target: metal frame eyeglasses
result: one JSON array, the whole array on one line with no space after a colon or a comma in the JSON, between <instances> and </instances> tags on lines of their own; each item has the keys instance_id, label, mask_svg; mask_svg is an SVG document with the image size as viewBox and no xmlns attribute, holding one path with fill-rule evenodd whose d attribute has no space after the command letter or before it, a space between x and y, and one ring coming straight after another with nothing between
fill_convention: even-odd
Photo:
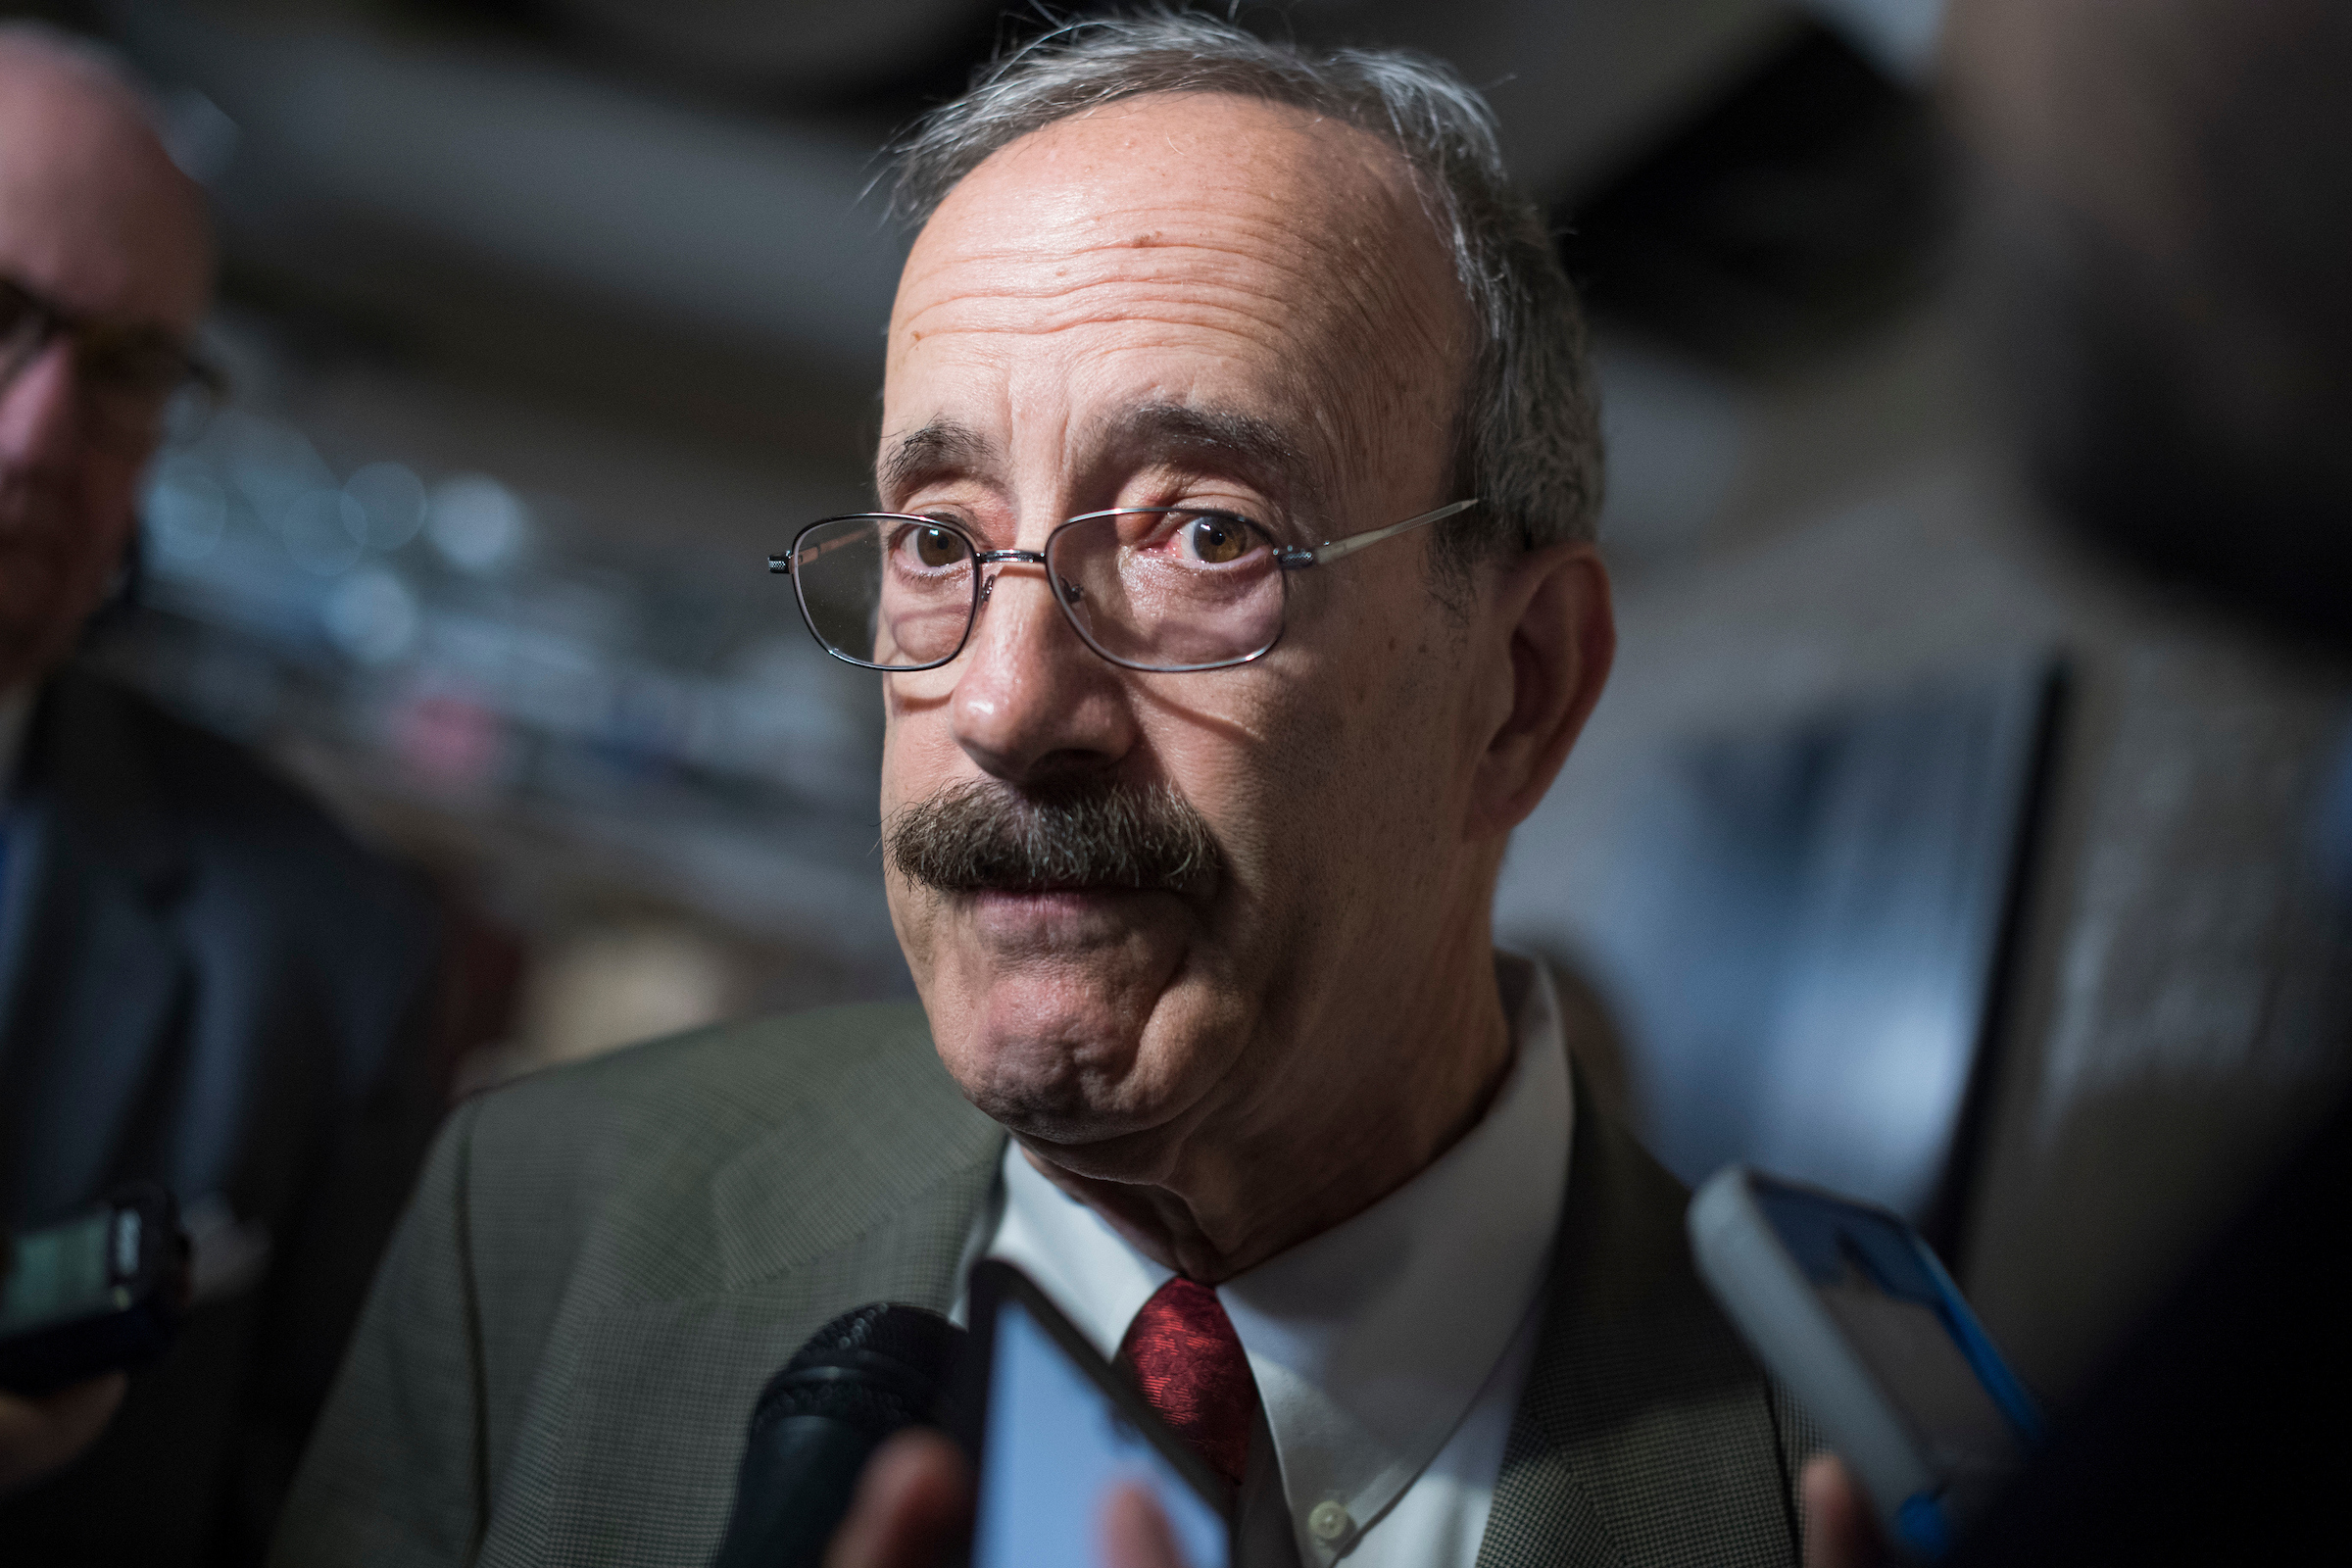
<instances>
[{"instance_id":1,"label":"metal frame eyeglasses","mask_svg":"<svg viewBox=\"0 0 2352 1568\"><path fill-rule=\"evenodd\" d=\"M1284 633L1291 576L1460 513L1478 504L1474 497L1389 525L1305 547L1283 546L1261 525L1239 514L1206 508L1114 509L1081 514L1056 525L1040 551L984 548L964 525L950 518L899 514L858 514L818 519L800 530L790 551L768 557L769 572L791 575L803 619L820 648L842 662L891 673L909 673L947 665L961 653L1002 573L981 568L1010 564L1039 566L1065 620L1089 649L1114 665L1146 672L1193 672L1247 664L1270 653Z\"/></svg>"},{"instance_id":2,"label":"metal frame eyeglasses","mask_svg":"<svg viewBox=\"0 0 2352 1568\"><path fill-rule=\"evenodd\" d=\"M0 395L60 337L70 340L89 406L96 411L106 445L136 452L157 437L167 407L175 393L193 389L208 408L223 398L227 381L220 371L191 353L175 335L159 326L93 319L72 313L12 277L0 273Z\"/></svg>"}]
</instances>

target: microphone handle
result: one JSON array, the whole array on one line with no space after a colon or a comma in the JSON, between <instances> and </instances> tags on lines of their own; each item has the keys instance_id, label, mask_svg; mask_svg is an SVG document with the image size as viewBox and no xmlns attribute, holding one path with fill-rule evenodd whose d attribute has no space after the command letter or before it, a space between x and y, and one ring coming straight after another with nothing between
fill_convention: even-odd
<instances>
[{"instance_id":1,"label":"microphone handle","mask_svg":"<svg viewBox=\"0 0 2352 1568\"><path fill-rule=\"evenodd\" d=\"M790 1415L777 1421L746 1456L744 1484L739 1487L737 1506L712 1568L821 1568L832 1536L846 1514L861 1471L882 1438L870 1431L821 1415ZM749 1474L756 1463L773 1477L790 1477L789 1484L760 1486Z\"/></svg>"}]
</instances>

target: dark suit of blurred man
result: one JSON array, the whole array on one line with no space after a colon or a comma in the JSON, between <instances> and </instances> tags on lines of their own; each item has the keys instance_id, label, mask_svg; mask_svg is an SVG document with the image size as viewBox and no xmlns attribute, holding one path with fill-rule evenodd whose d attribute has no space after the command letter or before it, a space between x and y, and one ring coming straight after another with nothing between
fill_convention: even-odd
<instances>
[{"instance_id":1,"label":"dark suit of blurred man","mask_svg":"<svg viewBox=\"0 0 2352 1568\"><path fill-rule=\"evenodd\" d=\"M417 1045L433 954L431 911L414 888L242 753L70 663L71 651L127 556L135 491L166 399L195 370L184 346L209 295L212 252L200 196L160 147L136 90L67 39L23 26L0 28L0 1221L23 1230L60 1221L129 1178L171 1187L198 1228L198 1301L178 1346L128 1385L106 1379L43 1400L0 1399L0 1556L13 1563L238 1562L258 1555L436 1110Z\"/></svg>"}]
</instances>

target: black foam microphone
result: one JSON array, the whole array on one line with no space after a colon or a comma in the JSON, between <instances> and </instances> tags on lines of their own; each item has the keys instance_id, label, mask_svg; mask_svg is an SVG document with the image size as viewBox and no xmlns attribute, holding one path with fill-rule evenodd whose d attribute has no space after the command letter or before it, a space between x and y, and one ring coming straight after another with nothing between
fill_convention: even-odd
<instances>
[{"instance_id":1,"label":"black foam microphone","mask_svg":"<svg viewBox=\"0 0 2352 1568\"><path fill-rule=\"evenodd\" d=\"M825 1323L767 1384L755 1406L739 1474L735 1506L711 1568L819 1568L868 1457L888 1436L910 1425L953 1425L948 1407L966 1332L936 1313L907 1305L870 1302Z\"/></svg>"}]
</instances>

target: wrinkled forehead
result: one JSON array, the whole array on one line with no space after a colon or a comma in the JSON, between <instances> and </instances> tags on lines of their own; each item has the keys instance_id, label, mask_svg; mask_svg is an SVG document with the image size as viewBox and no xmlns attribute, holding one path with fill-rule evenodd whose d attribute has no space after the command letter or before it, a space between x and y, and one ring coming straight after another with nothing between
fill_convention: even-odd
<instances>
[{"instance_id":1,"label":"wrinkled forehead","mask_svg":"<svg viewBox=\"0 0 2352 1568\"><path fill-rule=\"evenodd\" d=\"M171 161L128 89L97 78L87 67L56 58L44 48L0 39L0 270L76 312L146 322L181 331L191 328L205 308L211 281L210 234L201 192Z\"/></svg>"},{"instance_id":2,"label":"wrinkled forehead","mask_svg":"<svg viewBox=\"0 0 2352 1568\"><path fill-rule=\"evenodd\" d=\"M970 421L972 411L927 406L965 388L1004 423L1031 416L1081 428L1129 429L1131 409L1194 405L1279 429L1307 460L1338 470L1402 439L1446 441L1471 340L1467 308L1446 245L1401 156L1382 138L1292 107L1222 94L1152 94L1060 121L998 150L949 194L913 245L893 313L885 395L887 428L913 428L945 414Z\"/></svg>"}]
</instances>

